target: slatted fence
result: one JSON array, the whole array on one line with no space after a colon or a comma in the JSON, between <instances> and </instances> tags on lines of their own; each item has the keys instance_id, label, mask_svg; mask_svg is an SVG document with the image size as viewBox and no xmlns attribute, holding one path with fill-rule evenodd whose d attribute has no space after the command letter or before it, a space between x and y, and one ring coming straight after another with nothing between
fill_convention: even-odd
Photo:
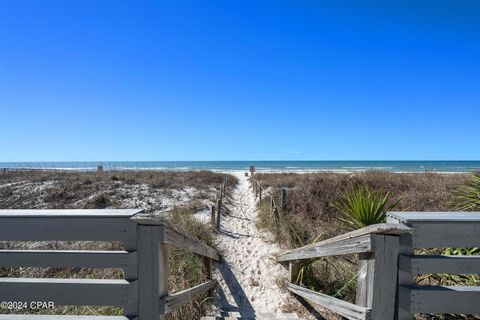
<instances>
[{"instance_id":1,"label":"slatted fence","mask_svg":"<svg viewBox=\"0 0 480 320\"><path fill-rule=\"evenodd\" d=\"M0 267L59 267L120 268L124 270L125 279L73 279L27 278L0 278L0 301L51 301L58 305L120 306L124 308L125 317L98 317L98 319L138 319L143 320L162 319L174 309L189 301L198 294L209 291L217 284L211 277L212 263L219 260L219 255L214 249L182 233L166 221L138 216L140 210L0 210L0 241L122 241L124 250L115 251L61 250L0 250ZM181 292L168 293L168 254L170 245L187 250L204 257L208 278L207 282ZM0 315L1 319L76 319L70 316Z\"/></svg>"},{"instance_id":2,"label":"slatted fence","mask_svg":"<svg viewBox=\"0 0 480 320\"><path fill-rule=\"evenodd\" d=\"M390 212L386 223L371 226L303 247L287 251L280 255L277 260L282 263L288 263L291 276L287 288L293 293L330 310L348 319L359 320L373 319L378 320L412 320L415 314L425 313L432 314L444 313L459 314L480 314L480 286L420 286L414 283L414 276L418 274L448 273L453 274L480 274L480 256L418 255L415 250L422 248L437 248L458 247L463 248L480 247L480 213L453 212L449 213ZM297 276L300 260L342 255L346 254L358 254L358 268L356 302L352 303L301 287L293 283Z\"/></svg>"}]
</instances>

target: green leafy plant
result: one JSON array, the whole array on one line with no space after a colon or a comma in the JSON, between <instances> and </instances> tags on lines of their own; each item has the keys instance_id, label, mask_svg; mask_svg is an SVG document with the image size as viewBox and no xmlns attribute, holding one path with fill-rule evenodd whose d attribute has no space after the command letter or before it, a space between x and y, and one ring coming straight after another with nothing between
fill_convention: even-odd
<instances>
[{"instance_id":1,"label":"green leafy plant","mask_svg":"<svg viewBox=\"0 0 480 320\"><path fill-rule=\"evenodd\" d=\"M463 211L475 211L480 210L480 173L476 173L455 191L455 195L460 202L456 204L456 208Z\"/></svg>"},{"instance_id":2,"label":"green leafy plant","mask_svg":"<svg viewBox=\"0 0 480 320\"><path fill-rule=\"evenodd\" d=\"M295 280L295 283L300 285L303 284L309 286L312 290L313 288L312 284L315 283L315 280L313 264L319 259L307 259L297 262L301 264L301 265L298 272L297 277ZM310 244L310 245L315 243L320 240L320 236L317 236ZM302 246L306 245L302 243Z\"/></svg>"},{"instance_id":3,"label":"green leafy plant","mask_svg":"<svg viewBox=\"0 0 480 320\"><path fill-rule=\"evenodd\" d=\"M359 186L348 192L343 194L342 198L334 205L345 217L341 219L346 222L356 229L379 223L384 223L386 212L394 208L399 203L400 199L388 206L390 195L389 191L384 194L372 191L371 189L365 186Z\"/></svg>"}]
</instances>

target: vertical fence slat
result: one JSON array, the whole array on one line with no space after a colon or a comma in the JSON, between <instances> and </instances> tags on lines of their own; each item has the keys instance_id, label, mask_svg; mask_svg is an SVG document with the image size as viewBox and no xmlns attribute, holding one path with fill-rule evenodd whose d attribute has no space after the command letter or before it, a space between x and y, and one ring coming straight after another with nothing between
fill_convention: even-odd
<instances>
[{"instance_id":1,"label":"vertical fence slat","mask_svg":"<svg viewBox=\"0 0 480 320\"><path fill-rule=\"evenodd\" d=\"M211 222L212 226L215 226L216 222L215 217L215 205L212 205L211 210Z\"/></svg>"},{"instance_id":2,"label":"vertical fence slat","mask_svg":"<svg viewBox=\"0 0 480 320\"><path fill-rule=\"evenodd\" d=\"M375 262L373 253L360 253L358 256L358 272L357 277L356 300L356 304L362 306L372 308L372 303L373 297L372 293L374 269Z\"/></svg>"},{"instance_id":3,"label":"vertical fence slat","mask_svg":"<svg viewBox=\"0 0 480 320\"><path fill-rule=\"evenodd\" d=\"M163 298L168 297L168 279L169 275L168 264L169 249L167 244L160 244L158 252L160 253L158 258L159 262L159 271L158 269L159 277L159 283L158 281L159 289L159 296L163 304L157 309L162 311L159 317L161 320L165 320L168 318L165 314L165 307ZM157 318L158 320L158 315Z\"/></svg>"},{"instance_id":4,"label":"vertical fence slat","mask_svg":"<svg viewBox=\"0 0 480 320\"><path fill-rule=\"evenodd\" d=\"M287 189L285 188L281 188L280 193L280 207L284 210L286 209L287 205Z\"/></svg>"},{"instance_id":5,"label":"vertical fence slat","mask_svg":"<svg viewBox=\"0 0 480 320\"><path fill-rule=\"evenodd\" d=\"M289 278L290 282L295 284L297 281L298 275L300 271L301 267L301 263L298 261L290 261L289 264Z\"/></svg>"},{"instance_id":6,"label":"vertical fence slat","mask_svg":"<svg viewBox=\"0 0 480 320\"><path fill-rule=\"evenodd\" d=\"M213 262L211 258L207 257L203 257L203 260L205 268L206 277L207 281L212 280L213 278ZM213 296L213 289L208 290L209 296Z\"/></svg>"},{"instance_id":7,"label":"vertical fence slat","mask_svg":"<svg viewBox=\"0 0 480 320\"><path fill-rule=\"evenodd\" d=\"M397 287L398 262L399 244L399 236L377 235L372 235L375 245L375 249L374 258L375 256L373 280L372 285L373 287L369 290L373 293L372 300L372 319L393 320L395 316L396 295Z\"/></svg>"},{"instance_id":8,"label":"vertical fence slat","mask_svg":"<svg viewBox=\"0 0 480 320\"><path fill-rule=\"evenodd\" d=\"M160 285L160 270L160 236L163 235L163 226L158 226L138 225L138 280L139 302L139 319L146 320L158 320L160 309Z\"/></svg>"},{"instance_id":9,"label":"vertical fence slat","mask_svg":"<svg viewBox=\"0 0 480 320\"><path fill-rule=\"evenodd\" d=\"M413 315L411 312L411 300L408 289L405 291L399 291L397 294L396 315L395 319L400 320L409 320L413 319ZM413 276L411 263L406 265L402 265L398 272L398 286L409 286L413 285ZM412 243L413 243L411 234L401 235L400 237L399 254L404 255L413 255L414 251Z\"/></svg>"}]
</instances>

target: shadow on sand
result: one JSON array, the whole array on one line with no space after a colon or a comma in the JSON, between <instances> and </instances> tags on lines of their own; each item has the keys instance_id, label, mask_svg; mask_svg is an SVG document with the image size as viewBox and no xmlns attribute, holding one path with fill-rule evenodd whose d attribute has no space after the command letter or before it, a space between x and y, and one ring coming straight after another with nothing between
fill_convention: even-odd
<instances>
[{"instance_id":1,"label":"shadow on sand","mask_svg":"<svg viewBox=\"0 0 480 320\"><path fill-rule=\"evenodd\" d=\"M229 303L227 298L225 294L220 286L217 287L216 292L218 301L218 305L223 312L237 312L243 317L251 317L255 315L255 311L249 300L227 262L222 258L218 266L219 271L226 283L229 291L235 302L236 306Z\"/></svg>"}]
</instances>

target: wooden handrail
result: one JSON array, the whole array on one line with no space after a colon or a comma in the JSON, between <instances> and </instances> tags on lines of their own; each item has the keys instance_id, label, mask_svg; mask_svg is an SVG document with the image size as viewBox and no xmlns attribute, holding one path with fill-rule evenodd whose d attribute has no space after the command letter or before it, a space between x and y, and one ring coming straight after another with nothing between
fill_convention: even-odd
<instances>
[{"instance_id":1,"label":"wooden handrail","mask_svg":"<svg viewBox=\"0 0 480 320\"><path fill-rule=\"evenodd\" d=\"M402 224L384 223L370 226L343 234L336 237L324 240L319 242L283 252L277 257L277 261L281 262L306 259L317 258L324 256L340 255L345 254L369 252L373 252L374 246L372 243L370 235L378 234L385 235L398 235L405 234L410 232L410 228Z\"/></svg>"},{"instance_id":2,"label":"wooden handrail","mask_svg":"<svg viewBox=\"0 0 480 320\"><path fill-rule=\"evenodd\" d=\"M300 269L298 260L308 259L348 254L359 254L359 269L357 281L357 291L356 304L349 303L327 295L312 291L289 282L286 287L291 292L326 308L348 319L357 320L393 320L395 307L399 244L399 237L411 232L411 228L402 224L384 223L370 226L309 245L284 252L277 257L277 262L289 262L290 282L296 279Z\"/></svg>"},{"instance_id":3,"label":"wooden handrail","mask_svg":"<svg viewBox=\"0 0 480 320\"><path fill-rule=\"evenodd\" d=\"M165 219L157 217L136 216L130 219L140 225L161 226L165 228L158 231L162 233L162 236L160 242L189 251L202 256L210 258L216 261L220 261L220 257L216 250L189 235Z\"/></svg>"},{"instance_id":4,"label":"wooden handrail","mask_svg":"<svg viewBox=\"0 0 480 320\"><path fill-rule=\"evenodd\" d=\"M167 314L186 303L190 301L195 297L213 288L218 284L216 280L210 280L201 284L174 294L169 295L161 299L165 309L161 313Z\"/></svg>"},{"instance_id":5,"label":"wooden handrail","mask_svg":"<svg viewBox=\"0 0 480 320\"><path fill-rule=\"evenodd\" d=\"M0 296L10 301L36 301L41 298L58 304L79 305L112 305L123 306L126 316L141 320L164 319L166 314L204 292L210 291L217 285L217 281L212 279L212 261L220 261L220 256L217 251L186 233L166 219L142 215L142 210L0 210L0 241L60 241L65 240L94 241L123 241L123 250L111 251L69 250L0 250L0 267L79 267L102 268L122 268L126 279L41 279L19 278L0 278ZM186 250L203 257L206 270L207 282L177 293L168 293L168 261L170 245Z\"/></svg>"},{"instance_id":6,"label":"wooden handrail","mask_svg":"<svg viewBox=\"0 0 480 320\"><path fill-rule=\"evenodd\" d=\"M324 294L313 291L291 283L287 283L287 289L293 293L305 299L326 307L336 313L348 319L363 320L371 320L371 309L369 308L350 303Z\"/></svg>"}]
</instances>

